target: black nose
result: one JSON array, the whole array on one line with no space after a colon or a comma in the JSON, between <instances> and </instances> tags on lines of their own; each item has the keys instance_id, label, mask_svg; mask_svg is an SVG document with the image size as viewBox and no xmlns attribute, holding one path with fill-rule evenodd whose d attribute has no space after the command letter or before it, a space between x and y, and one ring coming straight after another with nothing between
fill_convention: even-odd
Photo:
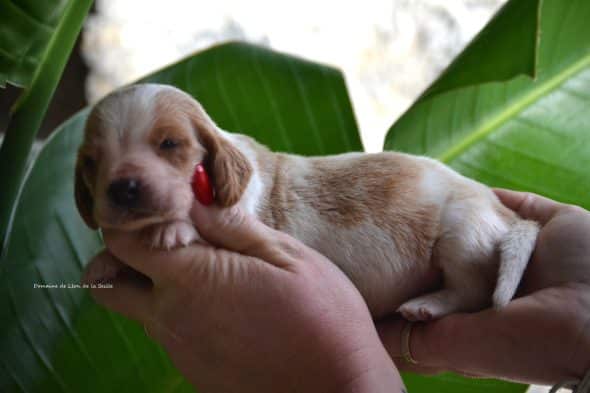
<instances>
[{"instance_id":1,"label":"black nose","mask_svg":"<svg viewBox=\"0 0 590 393\"><path fill-rule=\"evenodd\" d=\"M113 181L108 188L108 195L111 201L116 205L120 207L131 208L136 206L138 202L140 194L140 182L135 179L124 178Z\"/></svg>"}]
</instances>

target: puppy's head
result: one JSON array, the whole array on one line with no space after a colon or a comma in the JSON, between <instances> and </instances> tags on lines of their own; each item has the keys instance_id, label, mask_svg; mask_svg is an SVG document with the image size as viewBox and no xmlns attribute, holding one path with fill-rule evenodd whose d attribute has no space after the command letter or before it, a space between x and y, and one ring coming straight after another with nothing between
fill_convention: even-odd
<instances>
[{"instance_id":1,"label":"puppy's head","mask_svg":"<svg viewBox=\"0 0 590 393\"><path fill-rule=\"evenodd\" d=\"M178 219L186 219L194 198L190 184L196 163L203 162L213 182L216 203L224 208L238 203L250 179L252 168L244 156L215 125L197 101L183 92L170 86L151 84L143 84L129 87L110 94L99 102L92 110L87 120L84 139L78 153L75 174L75 196L78 209L86 223L93 229L115 227L121 229L133 230L155 223Z\"/></svg>"}]
</instances>

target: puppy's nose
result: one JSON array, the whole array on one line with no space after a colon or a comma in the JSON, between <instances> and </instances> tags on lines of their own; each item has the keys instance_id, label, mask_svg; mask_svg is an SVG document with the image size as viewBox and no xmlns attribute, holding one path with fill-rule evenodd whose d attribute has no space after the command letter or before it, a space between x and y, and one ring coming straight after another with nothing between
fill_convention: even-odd
<instances>
[{"instance_id":1,"label":"puppy's nose","mask_svg":"<svg viewBox=\"0 0 590 393\"><path fill-rule=\"evenodd\" d=\"M117 179L111 183L108 189L108 195L111 201L116 205L120 207L131 208L136 206L138 202L140 194L140 183L138 180L129 178L124 178L122 179Z\"/></svg>"}]
</instances>

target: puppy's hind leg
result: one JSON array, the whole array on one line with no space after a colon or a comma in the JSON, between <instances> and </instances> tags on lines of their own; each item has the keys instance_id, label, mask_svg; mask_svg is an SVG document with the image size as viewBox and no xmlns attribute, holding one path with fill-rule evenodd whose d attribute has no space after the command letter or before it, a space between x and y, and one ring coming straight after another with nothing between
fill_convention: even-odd
<instances>
[{"instance_id":1,"label":"puppy's hind leg","mask_svg":"<svg viewBox=\"0 0 590 393\"><path fill-rule=\"evenodd\" d=\"M461 297L458 291L446 288L439 291L420 296L406 302L400 306L398 310L404 318L410 321L427 321L432 319L436 319L453 312L460 308L461 302Z\"/></svg>"},{"instance_id":2,"label":"puppy's hind leg","mask_svg":"<svg viewBox=\"0 0 590 393\"><path fill-rule=\"evenodd\" d=\"M440 318L451 313L475 311L483 308L489 303L491 292L490 286L480 272L454 271L454 275L445 274L445 288L438 291L426 294L410 300L401 305L398 310L404 318L410 321L426 321Z\"/></svg>"}]
</instances>

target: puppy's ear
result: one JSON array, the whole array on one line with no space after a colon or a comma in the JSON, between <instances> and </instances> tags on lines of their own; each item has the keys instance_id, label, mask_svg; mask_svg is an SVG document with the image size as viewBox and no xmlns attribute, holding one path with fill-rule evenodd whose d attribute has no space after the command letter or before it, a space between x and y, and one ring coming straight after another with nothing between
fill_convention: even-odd
<instances>
[{"instance_id":1,"label":"puppy's ear","mask_svg":"<svg viewBox=\"0 0 590 393\"><path fill-rule=\"evenodd\" d=\"M238 203L246 188L252 174L252 167L243 154L229 142L220 137L216 149L211 150L211 154L206 163L212 172L213 176L213 181L216 194L216 200L219 205L223 207L228 207Z\"/></svg>"},{"instance_id":2,"label":"puppy's ear","mask_svg":"<svg viewBox=\"0 0 590 393\"><path fill-rule=\"evenodd\" d=\"M239 201L247 186L253 171L252 167L245 156L230 142L220 135L214 122L199 107L201 113L197 113L192 116L198 139L203 145L207 152L207 154L204 165L212 179L215 191L215 200L218 205L222 207L229 207L234 205Z\"/></svg>"},{"instance_id":3,"label":"puppy's ear","mask_svg":"<svg viewBox=\"0 0 590 393\"><path fill-rule=\"evenodd\" d=\"M98 225L93 216L94 200L84 178L84 159L79 153L78 155L75 170L75 180L74 184L76 204L80 214L86 224L92 229L97 229Z\"/></svg>"}]
</instances>

